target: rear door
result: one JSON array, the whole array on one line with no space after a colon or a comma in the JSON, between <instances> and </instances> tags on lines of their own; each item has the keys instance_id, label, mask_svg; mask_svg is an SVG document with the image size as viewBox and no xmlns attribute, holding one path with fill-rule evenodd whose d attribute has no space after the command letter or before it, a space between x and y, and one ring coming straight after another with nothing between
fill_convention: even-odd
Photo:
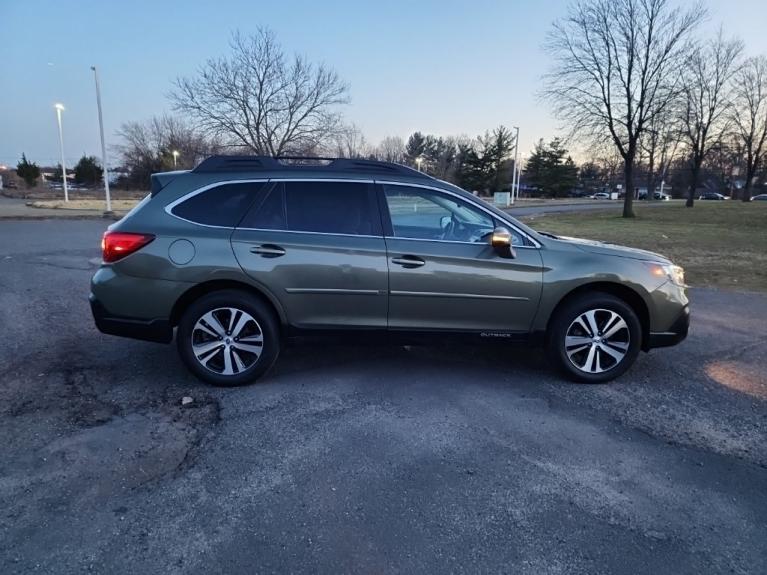
<instances>
[{"instance_id":1,"label":"rear door","mask_svg":"<svg viewBox=\"0 0 767 575\"><path fill-rule=\"evenodd\" d=\"M232 246L239 263L248 275L271 292L282 304L291 325L301 328L385 328L387 320L387 297L388 277L385 242L382 235L381 221L373 183L369 181L331 180L287 180L276 182L261 202L252 207L232 236Z\"/></svg>"},{"instance_id":2,"label":"rear door","mask_svg":"<svg viewBox=\"0 0 767 575\"><path fill-rule=\"evenodd\" d=\"M389 262L389 328L408 330L441 330L484 331L508 333L529 331L540 297L542 278L542 260L538 249L527 245L524 237L512 229L516 255L514 259L503 258L489 245L487 236L499 222L491 213L456 195L440 190L421 186L383 183L381 187L381 198Z\"/></svg>"}]
</instances>

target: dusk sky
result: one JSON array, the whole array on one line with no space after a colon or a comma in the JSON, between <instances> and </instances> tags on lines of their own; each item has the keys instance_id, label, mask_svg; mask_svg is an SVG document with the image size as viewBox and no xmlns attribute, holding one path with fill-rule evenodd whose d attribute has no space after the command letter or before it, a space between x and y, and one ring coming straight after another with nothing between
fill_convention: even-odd
<instances>
[{"instance_id":1,"label":"dusk sky","mask_svg":"<svg viewBox=\"0 0 767 575\"><path fill-rule=\"evenodd\" d=\"M298 52L331 65L349 85L352 102L345 110L347 120L356 124L373 145L386 135L407 136L415 130L442 135L460 134L477 135L500 124L520 126L523 153L538 139L555 137L558 125L535 95L549 61L541 46L553 20L565 12L567 0L534 1L344 2L273 1L163 2L158 0L108 1L73 1L0 0L0 83L0 164L15 165L23 152L38 164L50 165L59 162L54 102L64 103L64 133L67 162L71 166L84 153L100 156L95 95L91 64L100 67L107 145L117 143L115 132L121 123L172 111L166 97L174 77L192 74L206 58L227 54L231 30L248 33L261 24L272 28L288 53ZM767 53L767 4L762 0L710 0L710 16L702 31L711 31L723 22L726 32L742 37L748 54Z\"/></svg>"}]
</instances>

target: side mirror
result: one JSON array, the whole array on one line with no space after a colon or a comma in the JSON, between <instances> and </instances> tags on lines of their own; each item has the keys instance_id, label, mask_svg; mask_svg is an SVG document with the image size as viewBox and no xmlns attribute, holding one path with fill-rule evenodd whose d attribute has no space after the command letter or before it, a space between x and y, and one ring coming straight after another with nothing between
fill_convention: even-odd
<instances>
[{"instance_id":1,"label":"side mirror","mask_svg":"<svg viewBox=\"0 0 767 575\"><path fill-rule=\"evenodd\" d=\"M493 248L501 257L510 258L515 258L516 254L512 244L512 235L510 231L503 227L496 227L490 236L490 243Z\"/></svg>"}]
</instances>

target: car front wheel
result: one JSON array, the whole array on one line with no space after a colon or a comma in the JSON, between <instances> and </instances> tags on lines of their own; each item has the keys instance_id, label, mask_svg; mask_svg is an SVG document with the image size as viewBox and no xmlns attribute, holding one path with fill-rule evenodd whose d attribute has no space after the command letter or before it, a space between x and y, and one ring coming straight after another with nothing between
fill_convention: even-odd
<instances>
[{"instance_id":1,"label":"car front wheel","mask_svg":"<svg viewBox=\"0 0 767 575\"><path fill-rule=\"evenodd\" d=\"M251 383L266 372L274 364L280 349L278 322L270 308L253 295L237 290L224 290L206 295L195 302L186 310L179 323L177 334L177 345L180 356L189 370L200 379L215 386L235 386Z\"/></svg>"},{"instance_id":2,"label":"car front wheel","mask_svg":"<svg viewBox=\"0 0 767 575\"><path fill-rule=\"evenodd\" d=\"M548 352L559 367L571 380L587 383L603 383L618 377L631 367L638 355L641 347L641 324L634 310L622 300L609 294L596 292L577 297L563 307L554 318L548 336Z\"/></svg>"}]
</instances>

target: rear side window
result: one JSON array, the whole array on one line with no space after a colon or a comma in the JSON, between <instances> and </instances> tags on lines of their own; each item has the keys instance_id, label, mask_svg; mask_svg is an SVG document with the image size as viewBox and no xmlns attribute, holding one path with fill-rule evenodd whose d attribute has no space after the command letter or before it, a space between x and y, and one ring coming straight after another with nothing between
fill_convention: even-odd
<instances>
[{"instance_id":1,"label":"rear side window","mask_svg":"<svg viewBox=\"0 0 767 575\"><path fill-rule=\"evenodd\" d=\"M245 218L240 224L240 227L256 229L271 230L286 230L286 219L284 197L284 192L282 184L276 184L267 194L265 198L260 203L256 203Z\"/></svg>"},{"instance_id":2,"label":"rear side window","mask_svg":"<svg viewBox=\"0 0 767 575\"><path fill-rule=\"evenodd\" d=\"M264 182L245 182L241 183L223 184L197 194L173 207L171 213L181 218L200 224L227 227L235 227L239 222L264 186Z\"/></svg>"},{"instance_id":3,"label":"rear side window","mask_svg":"<svg viewBox=\"0 0 767 575\"><path fill-rule=\"evenodd\" d=\"M381 227L373 184L356 182L324 182L294 181L275 186L260 205L253 209L240 226L249 228L356 235L381 235Z\"/></svg>"}]
</instances>

